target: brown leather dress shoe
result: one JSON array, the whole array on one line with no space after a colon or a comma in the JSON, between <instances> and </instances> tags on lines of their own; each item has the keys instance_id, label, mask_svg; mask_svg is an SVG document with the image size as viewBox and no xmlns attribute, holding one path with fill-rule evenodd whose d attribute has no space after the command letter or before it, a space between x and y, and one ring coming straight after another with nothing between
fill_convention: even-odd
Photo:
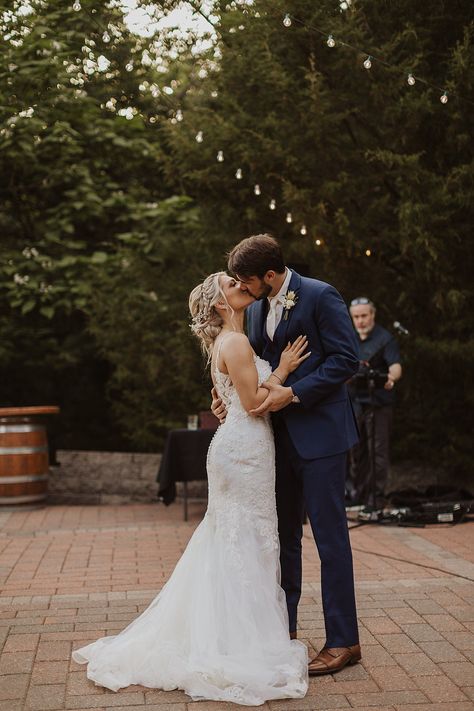
<instances>
[{"instance_id":1,"label":"brown leather dress shoe","mask_svg":"<svg viewBox=\"0 0 474 711\"><path fill-rule=\"evenodd\" d=\"M308 672L310 676L313 675L332 674L341 670L347 665L357 663L361 658L360 644L348 647L330 648L323 648L315 658L308 664Z\"/></svg>"}]
</instances>

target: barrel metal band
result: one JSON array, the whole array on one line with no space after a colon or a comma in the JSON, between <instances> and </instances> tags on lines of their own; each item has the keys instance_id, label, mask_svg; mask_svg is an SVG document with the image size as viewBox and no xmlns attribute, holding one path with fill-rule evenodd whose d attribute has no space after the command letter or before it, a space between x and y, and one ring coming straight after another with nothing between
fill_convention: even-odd
<instances>
[{"instance_id":1,"label":"barrel metal band","mask_svg":"<svg viewBox=\"0 0 474 711\"><path fill-rule=\"evenodd\" d=\"M0 476L0 486L4 484L10 484L31 482L42 481L47 481L50 476L47 474L38 474L36 475L12 476Z\"/></svg>"},{"instance_id":2,"label":"barrel metal band","mask_svg":"<svg viewBox=\"0 0 474 711\"><path fill-rule=\"evenodd\" d=\"M45 427L43 425L15 424L7 425L0 425L0 434L17 433L37 432L41 432L45 431Z\"/></svg>"},{"instance_id":3,"label":"barrel metal band","mask_svg":"<svg viewBox=\"0 0 474 711\"><path fill-rule=\"evenodd\" d=\"M32 454L39 453L44 453L49 451L47 445L42 445L40 446L11 447L0 447L0 455Z\"/></svg>"},{"instance_id":4,"label":"barrel metal band","mask_svg":"<svg viewBox=\"0 0 474 711\"><path fill-rule=\"evenodd\" d=\"M23 496L11 497L0 497L0 504L7 504L26 503L36 501L44 500L47 494L46 493Z\"/></svg>"}]
</instances>

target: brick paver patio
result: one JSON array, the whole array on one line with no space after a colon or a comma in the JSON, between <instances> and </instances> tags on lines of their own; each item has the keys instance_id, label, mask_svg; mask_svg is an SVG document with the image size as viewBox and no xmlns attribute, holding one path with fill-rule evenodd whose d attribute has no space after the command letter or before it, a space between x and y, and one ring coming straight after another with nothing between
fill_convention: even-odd
<instances>
[{"instance_id":1,"label":"brick paver patio","mask_svg":"<svg viewBox=\"0 0 474 711\"><path fill-rule=\"evenodd\" d=\"M181 507L153 504L120 506L58 506L30 512L0 513L0 638L3 651L0 660L0 711L45 711L50 709L103 710L124 706L129 711L237 711L241 706L211 702L192 703L183 692L161 692L137 686L116 693L97 687L86 678L85 668L71 661L71 650L97 637L118 632L148 605L169 575L203 513L202 505L193 504L189 523L183 523ZM304 700L273 702L257 708L271 711L306 709L368 709L379 711L466 711L474 708L474 521L450 527L407 528L364 526L352 529L363 662L336 675L311 679L309 693ZM319 565L309 530L304 531L304 596L300 610L300 638L306 640L312 654L324 640L319 585Z\"/></svg>"}]
</instances>

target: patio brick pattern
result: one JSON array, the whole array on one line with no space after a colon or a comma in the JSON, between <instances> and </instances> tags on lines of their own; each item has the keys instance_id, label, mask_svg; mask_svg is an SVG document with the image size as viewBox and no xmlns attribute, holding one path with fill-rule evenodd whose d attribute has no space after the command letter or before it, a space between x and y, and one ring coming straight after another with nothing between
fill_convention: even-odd
<instances>
[{"instance_id":1,"label":"patio brick pattern","mask_svg":"<svg viewBox=\"0 0 474 711\"><path fill-rule=\"evenodd\" d=\"M85 668L71 661L71 650L106 634L119 632L150 602L168 578L204 512L203 504L191 504L189 522L183 522L181 505L167 507L153 503L116 506L50 506L40 510L0 514L0 711L41 711L65 709L107 711L121 706L130 711L233 711L250 708L216 702L193 703L182 691L165 692L133 686L116 693L98 687L86 678ZM474 711L474 521L451 527L435 526L421 528L362 526L351 529L363 660L336 675L311 678L308 695L302 700L283 700L256 707L268 711L350 709L378 711ZM312 656L325 640L319 581L319 563L310 530L305 526L304 549L304 588L299 617L299 638L306 641Z\"/></svg>"}]
</instances>

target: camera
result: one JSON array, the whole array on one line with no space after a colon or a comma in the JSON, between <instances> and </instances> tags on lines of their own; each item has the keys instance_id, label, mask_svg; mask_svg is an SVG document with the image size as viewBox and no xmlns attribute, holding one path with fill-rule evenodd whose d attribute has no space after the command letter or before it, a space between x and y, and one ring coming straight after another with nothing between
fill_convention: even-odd
<instances>
[{"instance_id":1,"label":"camera","mask_svg":"<svg viewBox=\"0 0 474 711\"><path fill-rule=\"evenodd\" d=\"M359 365L359 371L350 379L350 385L357 391L366 391L372 388L383 388L387 380L388 373L371 367L369 362L361 361Z\"/></svg>"}]
</instances>

